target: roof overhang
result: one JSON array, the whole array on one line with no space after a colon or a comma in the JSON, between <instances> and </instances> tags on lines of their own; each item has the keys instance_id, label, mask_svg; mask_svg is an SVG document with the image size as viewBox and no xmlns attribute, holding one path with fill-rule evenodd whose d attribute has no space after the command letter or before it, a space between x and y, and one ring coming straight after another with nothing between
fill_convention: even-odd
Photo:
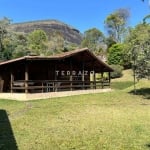
<instances>
[{"instance_id":1,"label":"roof overhang","mask_svg":"<svg viewBox=\"0 0 150 150\"><path fill-rule=\"evenodd\" d=\"M93 54L88 48L84 48L82 49L78 49L73 51L67 52L60 54L52 56L26 56L10 60L6 61L0 63L0 67L3 66L18 62L23 61L28 61L33 60L31 61L40 60L38 61L43 60L60 60L70 58L78 59L78 61L80 61L84 59L85 63L89 64L92 68L92 64L93 65L98 68L96 69L99 70L99 68L103 69L103 71L108 72L112 72L113 70L110 66L105 63L100 59Z\"/></svg>"}]
</instances>

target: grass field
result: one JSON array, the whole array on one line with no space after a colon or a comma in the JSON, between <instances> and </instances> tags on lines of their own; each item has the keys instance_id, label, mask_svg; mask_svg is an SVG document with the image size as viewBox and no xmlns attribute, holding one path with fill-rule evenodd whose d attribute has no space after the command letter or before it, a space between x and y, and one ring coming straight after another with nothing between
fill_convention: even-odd
<instances>
[{"instance_id":1,"label":"grass field","mask_svg":"<svg viewBox=\"0 0 150 150\"><path fill-rule=\"evenodd\" d=\"M112 81L113 92L96 94L91 94L68 97L26 102L21 102L5 100L0 100L0 116L3 109L8 116L8 121L2 116L0 120L0 130L0 150L4 149L17 150L16 145L19 150L149 150L150 148L150 81L143 80L136 84L137 90L137 95L133 95L133 83L131 73L130 71L125 71L123 78ZM12 128L14 139L10 136L12 132L7 128ZM9 123L10 120L10 125L4 127L5 122Z\"/></svg>"}]
</instances>

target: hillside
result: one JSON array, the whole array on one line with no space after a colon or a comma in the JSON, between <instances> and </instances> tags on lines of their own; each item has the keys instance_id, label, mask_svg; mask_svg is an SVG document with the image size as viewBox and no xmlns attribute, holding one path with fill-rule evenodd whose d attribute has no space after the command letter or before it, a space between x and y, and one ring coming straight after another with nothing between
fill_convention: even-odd
<instances>
[{"instance_id":1,"label":"hillside","mask_svg":"<svg viewBox=\"0 0 150 150\"><path fill-rule=\"evenodd\" d=\"M75 28L68 25L62 22L55 20L42 20L38 21L26 22L13 24L9 27L14 31L17 32L21 32L28 33L32 31L37 29L41 29L45 31L48 35L53 32L56 31L61 32L63 36L66 41L77 44L80 44L82 39L82 36L79 30L75 29Z\"/></svg>"}]
</instances>

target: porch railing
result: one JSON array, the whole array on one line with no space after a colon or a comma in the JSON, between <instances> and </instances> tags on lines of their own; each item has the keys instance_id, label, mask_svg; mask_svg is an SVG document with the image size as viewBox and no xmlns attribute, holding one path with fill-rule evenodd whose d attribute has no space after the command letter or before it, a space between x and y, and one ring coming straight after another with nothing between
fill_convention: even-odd
<instances>
[{"instance_id":1,"label":"porch railing","mask_svg":"<svg viewBox=\"0 0 150 150\"><path fill-rule=\"evenodd\" d=\"M17 80L12 82L11 91L14 92L24 92L35 93L40 92L38 93L49 92L66 91L73 90L77 90L92 89L105 88L105 86L110 86L110 84L109 80L93 81L77 81L59 80L27 80L29 81L21 80Z\"/></svg>"}]
</instances>

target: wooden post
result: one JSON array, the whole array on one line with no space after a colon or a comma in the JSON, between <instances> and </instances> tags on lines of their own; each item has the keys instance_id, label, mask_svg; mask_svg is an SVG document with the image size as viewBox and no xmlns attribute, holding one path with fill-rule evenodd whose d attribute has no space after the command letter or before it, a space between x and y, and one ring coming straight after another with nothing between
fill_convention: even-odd
<instances>
[{"instance_id":1,"label":"wooden post","mask_svg":"<svg viewBox=\"0 0 150 150\"><path fill-rule=\"evenodd\" d=\"M94 70L94 89L96 89L96 74Z\"/></svg>"},{"instance_id":2,"label":"wooden post","mask_svg":"<svg viewBox=\"0 0 150 150\"><path fill-rule=\"evenodd\" d=\"M103 81L104 83L103 72L101 72L102 84L101 82L102 86L102 90L104 88Z\"/></svg>"},{"instance_id":3,"label":"wooden post","mask_svg":"<svg viewBox=\"0 0 150 150\"><path fill-rule=\"evenodd\" d=\"M42 81L42 94L44 91L44 86Z\"/></svg>"},{"instance_id":4,"label":"wooden post","mask_svg":"<svg viewBox=\"0 0 150 150\"><path fill-rule=\"evenodd\" d=\"M10 80L10 84L11 90L10 88L12 94L13 92L13 88L14 76L13 72L11 70L10 76L11 82Z\"/></svg>"},{"instance_id":5,"label":"wooden post","mask_svg":"<svg viewBox=\"0 0 150 150\"><path fill-rule=\"evenodd\" d=\"M28 71L28 64L25 64L25 93L28 93L28 82L29 78ZM27 63L26 61L25 63Z\"/></svg>"},{"instance_id":6,"label":"wooden post","mask_svg":"<svg viewBox=\"0 0 150 150\"><path fill-rule=\"evenodd\" d=\"M56 82L57 80L57 75L59 75L55 72L60 70L57 70L57 63L55 61L55 68L54 66L55 70L54 69L55 73L55 77L54 75L55 80L54 78L55 81L53 83L53 92L57 92L57 86L56 88L57 84Z\"/></svg>"},{"instance_id":7,"label":"wooden post","mask_svg":"<svg viewBox=\"0 0 150 150\"><path fill-rule=\"evenodd\" d=\"M93 66L93 88L96 89L96 75L95 70L94 61L92 62Z\"/></svg>"},{"instance_id":8,"label":"wooden post","mask_svg":"<svg viewBox=\"0 0 150 150\"><path fill-rule=\"evenodd\" d=\"M57 80L57 76L56 72L57 70L57 65L55 61L54 72L55 70L54 79L55 80Z\"/></svg>"},{"instance_id":9,"label":"wooden post","mask_svg":"<svg viewBox=\"0 0 150 150\"><path fill-rule=\"evenodd\" d=\"M82 67L82 84L83 82L82 87L83 85L82 89L85 89L85 86L84 88L85 84L84 81L85 81L84 68L85 65L83 60Z\"/></svg>"},{"instance_id":10,"label":"wooden post","mask_svg":"<svg viewBox=\"0 0 150 150\"><path fill-rule=\"evenodd\" d=\"M70 80L69 78L70 82L70 90L72 91L73 90L72 85L73 87L72 80L73 82L72 69L72 60L70 60Z\"/></svg>"},{"instance_id":11,"label":"wooden post","mask_svg":"<svg viewBox=\"0 0 150 150\"><path fill-rule=\"evenodd\" d=\"M108 77L109 83L109 88L110 86L111 80L110 71L108 74L109 79Z\"/></svg>"}]
</instances>

